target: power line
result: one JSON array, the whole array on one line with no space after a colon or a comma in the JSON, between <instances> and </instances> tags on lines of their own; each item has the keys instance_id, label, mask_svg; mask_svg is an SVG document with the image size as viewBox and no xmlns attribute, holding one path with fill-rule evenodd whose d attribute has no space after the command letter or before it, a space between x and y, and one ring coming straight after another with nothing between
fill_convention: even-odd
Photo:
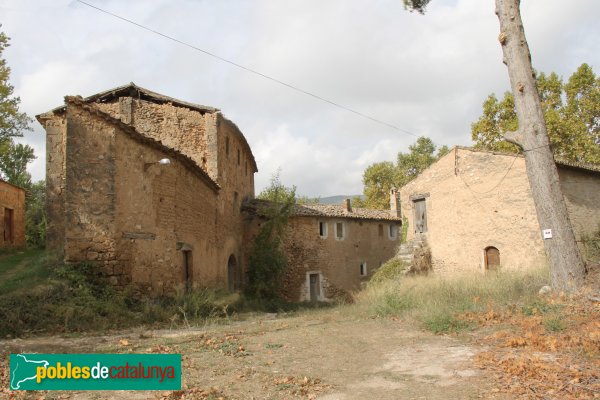
<instances>
[{"instance_id":1,"label":"power line","mask_svg":"<svg viewBox=\"0 0 600 400\"><path fill-rule=\"evenodd\" d=\"M350 108L303 89L270 76L253 69L240 64L198 47L158 31L134 21L111 12L81 0L74 0L91 8L155 34L184 46L200 52L241 69L269 80L291 89L312 97L321 101L375 122L414 137L419 137L419 135L384 121Z\"/></svg>"}]
</instances>

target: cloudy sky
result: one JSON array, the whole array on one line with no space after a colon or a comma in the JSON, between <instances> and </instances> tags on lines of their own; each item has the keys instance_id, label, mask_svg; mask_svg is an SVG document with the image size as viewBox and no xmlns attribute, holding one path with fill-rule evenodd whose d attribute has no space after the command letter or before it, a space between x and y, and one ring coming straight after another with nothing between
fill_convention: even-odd
<instances>
[{"instance_id":1,"label":"cloudy sky","mask_svg":"<svg viewBox=\"0 0 600 400\"><path fill-rule=\"evenodd\" d=\"M492 0L433 0L425 16L403 11L402 0L125 0L84 0L89 3L160 32L417 135L430 136L438 145L470 144L470 124L479 117L484 99L492 92L500 94L510 88L497 39L499 30ZM283 183L297 186L299 194L314 196L361 193L363 169L375 161L394 160L398 151L406 151L415 137L310 97L102 13L75 0L0 0L0 28L13 39L4 55L12 69L11 81L22 102L21 109L32 116L62 104L65 94L86 96L132 81L151 90L191 102L218 107L243 130L258 162L257 193L280 166ZM567 77L584 61L600 73L600 0L523 0L522 14L535 68ZM33 131L20 140L34 147L38 157L30 169L35 180L44 178L45 149L43 128L35 121Z\"/></svg>"}]
</instances>

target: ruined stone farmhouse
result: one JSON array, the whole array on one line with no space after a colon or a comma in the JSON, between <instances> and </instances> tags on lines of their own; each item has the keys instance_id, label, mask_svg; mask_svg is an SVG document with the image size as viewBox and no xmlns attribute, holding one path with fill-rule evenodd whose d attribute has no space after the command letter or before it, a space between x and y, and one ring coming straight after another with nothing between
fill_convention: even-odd
<instances>
[{"instance_id":1,"label":"ruined stone farmhouse","mask_svg":"<svg viewBox=\"0 0 600 400\"><path fill-rule=\"evenodd\" d=\"M248 142L235 124L223 116L218 109L189 103L155 93L132 83L85 98L66 96L64 105L36 117L47 132L47 181L48 247L61 253L67 262L90 262L101 268L115 285L132 284L150 293L168 293L178 288L212 286L238 290L245 282L246 262L252 239L253 217L241 212L242 204L254 199L254 176L257 166ZM324 300L332 293L356 288L385 260L393 256L399 218L367 211L340 211L316 206L311 209L300 207L292 219L286 246L291 261L286 286L291 298ZM393 230L393 237L385 236Z\"/></svg>"},{"instance_id":2,"label":"ruined stone farmhouse","mask_svg":"<svg viewBox=\"0 0 600 400\"><path fill-rule=\"evenodd\" d=\"M25 229L25 190L0 179L0 221L2 233L2 237L0 240L0 248L17 248L26 246Z\"/></svg>"},{"instance_id":3,"label":"ruined stone farmhouse","mask_svg":"<svg viewBox=\"0 0 600 400\"><path fill-rule=\"evenodd\" d=\"M524 158L520 155L496 153L457 146L413 180L399 190L403 214L408 221L408 243L403 245L401 251L410 253L412 249L411 243L426 242L431 249L433 269L440 272L464 271L468 272L485 271L499 268L514 269L532 268L546 264L543 240L543 229L548 228L539 226L525 168ZM583 236L599 228L600 221L600 167L563 162L557 162L560 183L577 241L581 244Z\"/></svg>"},{"instance_id":4,"label":"ruined stone farmhouse","mask_svg":"<svg viewBox=\"0 0 600 400\"><path fill-rule=\"evenodd\" d=\"M283 241L283 246L290 267L284 279L281 290L284 297L291 300L312 301L326 301L333 298L346 298L349 292L360 288L384 262L394 257L400 240L401 219L398 198L395 192L390 196L390 211L385 211L360 208L353 208L348 198L343 205L306 204L296 205L288 222L289 226ZM247 231L248 242L252 242L261 224L260 212L261 200L254 200L245 205L244 212L253 217Z\"/></svg>"}]
</instances>

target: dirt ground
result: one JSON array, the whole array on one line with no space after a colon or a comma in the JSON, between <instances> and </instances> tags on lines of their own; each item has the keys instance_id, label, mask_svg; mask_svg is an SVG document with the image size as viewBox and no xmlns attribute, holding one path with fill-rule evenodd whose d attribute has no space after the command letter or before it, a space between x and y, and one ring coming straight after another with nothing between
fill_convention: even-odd
<instances>
[{"instance_id":1,"label":"dirt ground","mask_svg":"<svg viewBox=\"0 0 600 400\"><path fill-rule=\"evenodd\" d=\"M220 399L280 399L297 398L331 400L370 399L456 399L501 398L492 389L492 382L473 362L475 353L486 350L465 337L437 336L421 330L407 322L384 319L358 318L340 308L304 312L293 316L262 314L239 321L232 321L195 328L152 331L132 330L104 336L56 337L4 340L0 341L0 365L5 381L8 370L7 354L14 353L100 352L182 353L183 390L178 392L12 392L2 391L0 395L10 398L79 399Z\"/></svg>"}]
</instances>

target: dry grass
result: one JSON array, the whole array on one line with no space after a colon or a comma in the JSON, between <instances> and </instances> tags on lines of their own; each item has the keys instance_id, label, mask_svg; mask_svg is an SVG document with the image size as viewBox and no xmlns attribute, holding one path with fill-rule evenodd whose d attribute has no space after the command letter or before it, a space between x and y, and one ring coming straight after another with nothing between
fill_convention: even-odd
<instances>
[{"instance_id":1,"label":"dry grass","mask_svg":"<svg viewBox=\"0 0 600 400\"><path fill-rule=\"evenodd\" d=\"M354 295L358 306L371 315L386 317L390 316L417 319L428 329L436 333L461 330L469 324L459 316L471 312L484 312L490 308L503 308L509 306L525 307L529 304L534 304L539 288L547 283L548 273L546 269L537 269L525 272L513 271L488 274L466 274L450 276L433 275L424 277L405 277L387 280L371 284L367 289Z\"/></svg>"}]
</instances>

